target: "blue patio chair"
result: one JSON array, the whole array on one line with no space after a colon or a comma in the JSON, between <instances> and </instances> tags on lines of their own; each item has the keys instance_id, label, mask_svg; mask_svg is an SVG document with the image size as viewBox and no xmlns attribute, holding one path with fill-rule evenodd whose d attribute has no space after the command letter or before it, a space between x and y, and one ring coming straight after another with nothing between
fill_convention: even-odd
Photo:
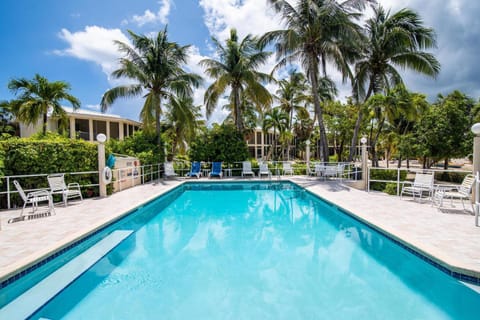
<instances>
[{"instance_id":1,"label":"blue patio chair","mask_svg":"<svg viewBox=\"0 0 480 320\"><path fill-rule=\"evenodd\" d=\"M190 177L194 177L200 178L201 174L201 169L200 162L196 161L194 163L193 161L190 172L187 173L186 176Z\"/></svg>"},{"instance_id":2,"label":"blue patio chair","mask_svg":"<svg viewBox=\"0 0 480 320\"><path fill-rule=\"evenodd\" d=\"M212 165L212 169L210 173L209 172L209 177L217 177L222 178L223 173L222 170L222 162L213 162Z\"/></svg>"}]
</instances>

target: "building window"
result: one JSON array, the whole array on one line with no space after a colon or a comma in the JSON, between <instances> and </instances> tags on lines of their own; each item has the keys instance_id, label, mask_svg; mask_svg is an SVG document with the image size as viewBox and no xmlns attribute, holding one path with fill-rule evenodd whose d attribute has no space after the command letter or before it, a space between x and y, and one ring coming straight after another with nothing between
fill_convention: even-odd
<instances>
[{"instance_id":1,"label":"building window","mask_svg":"<svg viewBox=\"0 0 480 320\"><path fill-rule=\"evenodd\" d=\"M98 134L102 133L106 135L106 121L103 121L93 120L93 133L94 139Z\"/></svg>"},{"instance_id":2,"label":"building window","mask_svg":"<svg viewBox=\"0 0 480 320\"><path fill-rule=\"evenodd\" d=\"M133 135L134 131L133 130L133 125L128 125L129 132L129 136Z\"/></svg>"},{"instance_id":3,"label":"building window","mask_svg":"<svg viewBox=\"0 0 480 320\"><path fill-rule=\"evenodd\" d=\"M128 126L125 122L123 125L124 133L124 137L127 137L129 134L128 130Z\"/></svg>"},{"instance_id":4,"label":"building window","mask_svg":"<svg viewBox=\"0 0 480 320\"><path fill-rule=\"evenodd\" d=\"M119 139L119 123L115 122L110 122L110 138L113 139Z\"/></svg>"},{"instance_id":5,"label":"building window","mask_svg":"<svg viewBox=\"0 0 480 320\"><path fill-rule=\"evenodd\" d=\"M254 134L250 134L249 136L248 143L250 145L254 145L255 143L255 136Z\"/></svg>"},{"instance_id":6,"label":"building window","mask_svg":"<svg viewBox=\"0 0 480 320\"><path fill-rule=\"evenodd\" d=\"M261 138L262 134L261 132L257 132L256 135L256 144L258 145L262 144L262 142Z\"/></svg>"},{"instance_id":7,"label":"building window","mask_svg":"<svg viewBox=\"0 0 480 320\"><path fill-rule=\"evenodd\" d=\"M89 131L89 120L83 119L75 119L75 131L78 138L89 141L90 140Z\"/></svg>"}]
</instances>

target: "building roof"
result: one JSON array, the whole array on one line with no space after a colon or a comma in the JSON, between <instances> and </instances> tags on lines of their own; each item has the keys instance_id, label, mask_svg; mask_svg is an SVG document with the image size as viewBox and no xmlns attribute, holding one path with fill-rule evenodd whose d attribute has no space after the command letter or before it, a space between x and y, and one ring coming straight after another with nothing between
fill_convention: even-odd
<instances>
[{"instance_id":1,"label":"building roof","mask_svg":"<svg viewBox=\"0 0 480 320\"><path fill-rule=\"evenodd\" d=\"M124 119L122 120L127 120L138 124L141 125L141 122L121 117L120 115L112 114L108 114L100 112L83 109L79 109L75 110L73 108L69 107L62 106L62 108L66 111L68 115L92 116L99 117L107 118L111 118L119 120Z\"/></svg>"}]
</instances>

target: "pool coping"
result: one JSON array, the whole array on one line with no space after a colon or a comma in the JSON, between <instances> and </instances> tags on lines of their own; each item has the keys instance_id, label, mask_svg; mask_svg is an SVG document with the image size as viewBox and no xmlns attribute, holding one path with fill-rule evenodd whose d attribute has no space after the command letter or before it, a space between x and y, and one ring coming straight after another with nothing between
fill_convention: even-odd
<instances>
[{"instance_id":1,"label":"pool coping","mask_svg":"<svg viewBox=\"0 0 480 320\"><path fill-rule=\"evenodd\" d=\"M134 212L148 203L181 187L186 183L207 183L209 184L223 182L231 183L260 182L266 183L271 182L287 182L295 185L335 207L351 217L359 221L393 241L410 252L421 258L438 269L458 280L464 281L472 284L478 286L480 285L480 271L462 267L450 261L445 261L445 257L438 257L422 248L402 238L393 230L389 230L378 225L366 219L360 215L326 198L320 194L302 185L290 177L286 179L272 180L260 180L256 179L250 180L229 180L225 179L219 180L180 180L177 184L150 196L138 203L117 214L111 214L99 220L96 224L78 231L56 243L22 259L13 264L8 265L4 270L0 270L0 288L4 287L37 268L44 262L57 256L83 240L98 232Z\"/></svg>"}]
</instances>

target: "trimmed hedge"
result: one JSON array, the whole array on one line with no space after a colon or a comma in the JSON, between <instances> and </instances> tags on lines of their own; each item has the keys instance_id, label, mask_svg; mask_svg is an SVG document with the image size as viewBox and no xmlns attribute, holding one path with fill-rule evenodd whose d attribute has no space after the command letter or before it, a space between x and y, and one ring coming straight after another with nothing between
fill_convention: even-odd
<instances>
[{"instance_id":1,"label":"trimmed hedge","mask_svg":"<svg viewBox=\"0 0 480 320\"><path fill-rule=\"evenodd\" d=\"M391 195L394 190L395 192L392 194L396 194L396 185L393 181L397 181L397 169L390 169L385 170L370 170L370 180L389 180L393 182L388 183L386 182L370 182L370 190L373 190L385 192ZM407 175L407 171L403 169L400 173L400 181L404 181ZM392 186L395 185L395 188Z\"/></svg>"},{"instance_id":2,"label":"trimmed hedge","mask_svg":"<svg viewBox=\"0 0 480 320\"><path fill-rule=\"evenodd\" d=\"M92 143L81 140L73 140L56 135L50 134L43 138L16 138L0 141L0 165L3 164L3 176L39 174L45 174L69 172L98 171L98 159L97 146ZM48 183L46 177L27 177L25 178L17 178L24 190L40 188L48 188ZM77 182L81 185L94 184L98 184L98 175L92 174L84 174L86 175L65 176L66 183ZM98 195L98 187L90 189L81 189L85 197ZM12 196L13 204L21 205L23 203L18 195ZM7 190L6 179L0 179L2 192ZM3 208L6 208L6 196L2 196L0 201ZM16 190L13 185L13 181L10 181L10 190Z\"/></svg>"}]
</instances>

